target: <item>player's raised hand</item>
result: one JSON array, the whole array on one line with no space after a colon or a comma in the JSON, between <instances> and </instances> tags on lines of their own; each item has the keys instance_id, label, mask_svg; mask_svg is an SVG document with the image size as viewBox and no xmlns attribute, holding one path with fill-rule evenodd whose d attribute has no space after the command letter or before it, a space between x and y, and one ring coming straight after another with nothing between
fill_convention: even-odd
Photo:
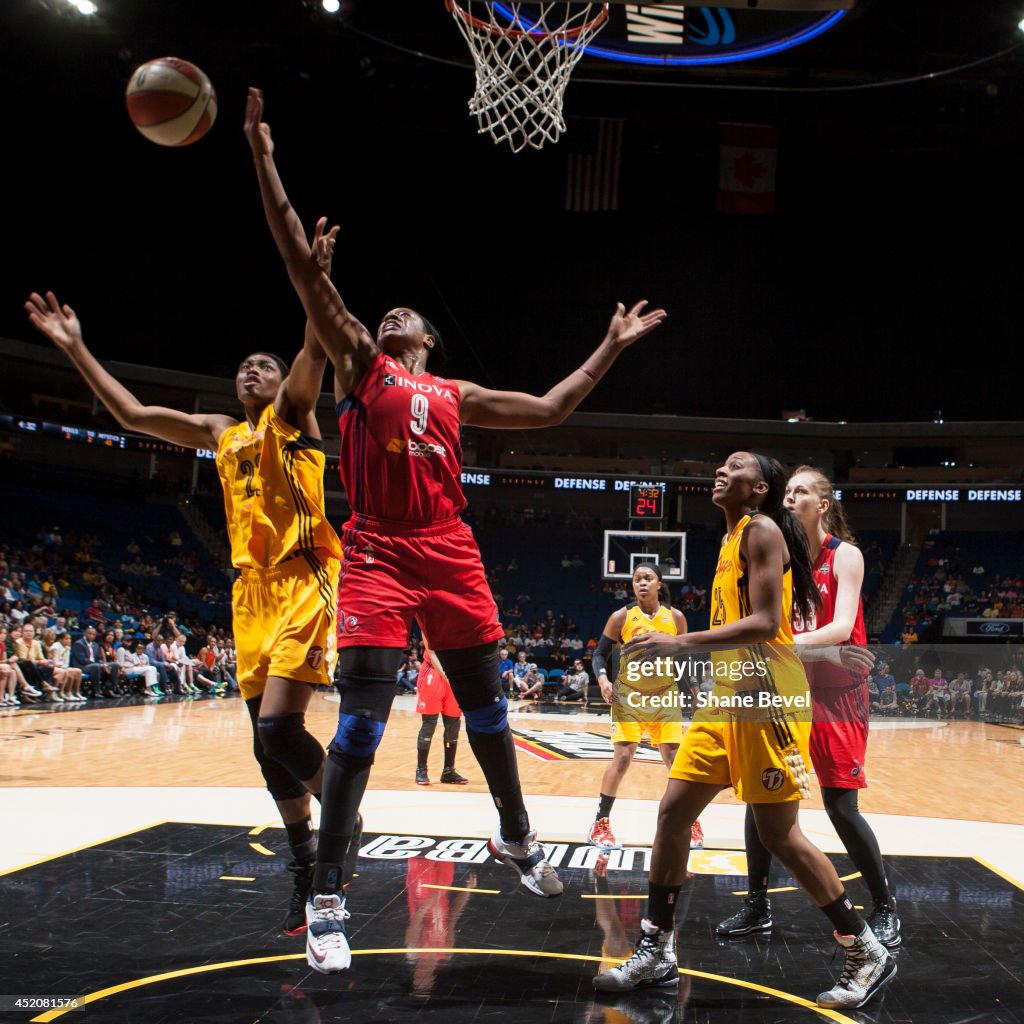
<instances>
[{"instance_id":1,"label":"player's raised hand","mask_svg":"<svg viewBox=\"0 0 1024 1024\"><path fill-rule=\"evenodd\" d=\"M70 306L59 304L53 292L47 292L45 299L37 293L33 292L24 306L34 327L49 338L59 348L66 351L83 342L80 322Z\"/></svg>"},{"instance_id":2,"label":"player's raised hand","mask_svg":"<svg viewBox=\"0 0 1024 1024\"><path fill-rule=\"evenodd\" d=\"M272 155L274 148L269 125L262 120L263 114L263 95L260 89L253 87L249 87L245 114L244 131L254 155L258 157Z\"/></svg>"},{"instance_id":3,"label":"player's raised hand","mask_svg":"<svg viewBox=\"0 0 1024 1024\"><path fill-rule=\"evenodd\" d=\"M333 257L339 226L335 225L330 230L325 232L327 217L322 217L317 220L311 247L313 257L324 274L330 276Z\"/></svg>"},{"instance_id":4,"label":"player's raised hand","mask_svg":"<svg viewBox=\"0 0 1024 1024\"><path fill-rule=\"evenodd\" d=\"M647 304L647 300L641 300L627 312L623 304L619 302L609 325L607 335L610 340L623 347L630 345L658 326L667 316L666 310L660 308L644 313L643 309Z\"/></svg>"}]
</instances>

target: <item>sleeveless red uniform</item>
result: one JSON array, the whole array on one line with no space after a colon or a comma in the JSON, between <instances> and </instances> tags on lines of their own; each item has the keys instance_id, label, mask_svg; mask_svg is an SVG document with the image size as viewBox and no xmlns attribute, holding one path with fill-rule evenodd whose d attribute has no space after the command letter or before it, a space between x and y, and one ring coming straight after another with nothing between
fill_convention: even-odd
<instances>
[{"instance_id":1,"label":"sleeveless red uniform","mask_svg":"<svg viewBox=\"0 0 1024 1024\"><path fill-rule=\"evenodd\" d=\"M424 661L417 677L417 697L416 712L421 715L440 715L454 718L461 717L462 713L446 676L435 668L429 659Z\"/></svg>"},{"instance_id":2,"label":"sleeveless red uniform","mask_svg":"<svg viewBox=\"0 0 1024 1024\"><path fill-rule=\"evenodd\" d=\"M863 674L824 662L805 663L812 698L813 718L810 742L810 754L820 786L827 788L866 788L865 763L869 716L869 698L866 678ZM834 567L836 553L843 542L828 533L813 567L813 576L822 603L810 622L804 622L794 614L794 634L807 633L831 623L834 618L838 583ZM865 645L867 640L860 598L852 632L845 644Z\"/></svg>"},{"instance_id":3,"label":"sleeveless red uniform","mask_svg":"<svg viewBox=\"0 0 1024 1024\"><path fill-rule=\"evenodd\" d=\"M405 647L413 617L417 618L432 649L441 651L484 644L504 636L472 531L458 516L467 504L461 486L460 393L455 383L428 373L414 377L392 358L380 352L353 391L337 406L340 432L340 475L354 513L341 531L343 549L338 606L338 646Z\"/></svg>"}]
</instances>

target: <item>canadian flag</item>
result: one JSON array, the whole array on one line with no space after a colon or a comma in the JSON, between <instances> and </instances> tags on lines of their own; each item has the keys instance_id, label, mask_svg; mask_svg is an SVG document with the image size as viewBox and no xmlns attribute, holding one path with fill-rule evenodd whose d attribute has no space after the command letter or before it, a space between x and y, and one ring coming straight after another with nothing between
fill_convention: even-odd
<instances>
[{"instance_id":1,"label":"canadian flag","mask_svg":"<svg viewBox=\"0 0 1024 1024\"><path fill-rule=\"evenodd\" d=\"M776 126L721 123L719 180L716 208L719 212L759 214L771 214L775 212L775 181L778 140L778 130Z\"/></svg>"}]
</instances>

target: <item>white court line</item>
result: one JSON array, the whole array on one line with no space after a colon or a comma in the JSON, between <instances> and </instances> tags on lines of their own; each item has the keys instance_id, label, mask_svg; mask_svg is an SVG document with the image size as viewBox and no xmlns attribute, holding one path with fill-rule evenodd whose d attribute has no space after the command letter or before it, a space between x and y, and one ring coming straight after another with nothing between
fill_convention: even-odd
<instances>
[{"instance_id":1,"label":"white court line","mask_svg":"<svg viewBox=\"0 0 1024 1024\"><path fill-rule=\"evenodd\" d=\"M275 819L275 807L265 790L254 788L6 788L2 790L6 821L21 823L0 833L0 872L162 821L224 824L250 828ZM878 814L867 814L884 854L980 857L1024 885L1024 825L1016 825ZM494 807L488 794L369 790L362 806L368 832L483 837L490 835L495 825ZM534 796L527 799L532 823L544 841L582 841L596 810L595 797ZM613 812L617 837L629 845L647 846L653 837L657 808L656 801L619 799ZM712 803L701 816L707 848L743 849L743 806ZM842 853L842 847L824 811L802 810L803 827L826 852Z\"/></svg>"}]
</instances>

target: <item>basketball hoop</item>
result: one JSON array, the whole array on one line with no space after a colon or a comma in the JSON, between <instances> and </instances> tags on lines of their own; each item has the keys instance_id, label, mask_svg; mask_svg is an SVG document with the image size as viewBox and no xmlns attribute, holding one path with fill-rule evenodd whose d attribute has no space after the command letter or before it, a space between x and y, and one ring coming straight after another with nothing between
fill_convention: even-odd
<instances>
[{"instance_id":1,"label":"basketball hoop","mask_svg":"<svg viewBox=\"0 0 1024 1024\"><path fill-rule=\"evenodd\" d=\"M515 153L528 146L539 149L547 142L556 142L566 127L562 112L565 90L570 77L584 50L608 21L608 2L569 2L565 0L525 3L514 0L446 0L446 5L470 49L475 68L476 90L468 105L478 124L478 134L488 133L496 143L507 142Z\"/></svg>"}]
</instances>

